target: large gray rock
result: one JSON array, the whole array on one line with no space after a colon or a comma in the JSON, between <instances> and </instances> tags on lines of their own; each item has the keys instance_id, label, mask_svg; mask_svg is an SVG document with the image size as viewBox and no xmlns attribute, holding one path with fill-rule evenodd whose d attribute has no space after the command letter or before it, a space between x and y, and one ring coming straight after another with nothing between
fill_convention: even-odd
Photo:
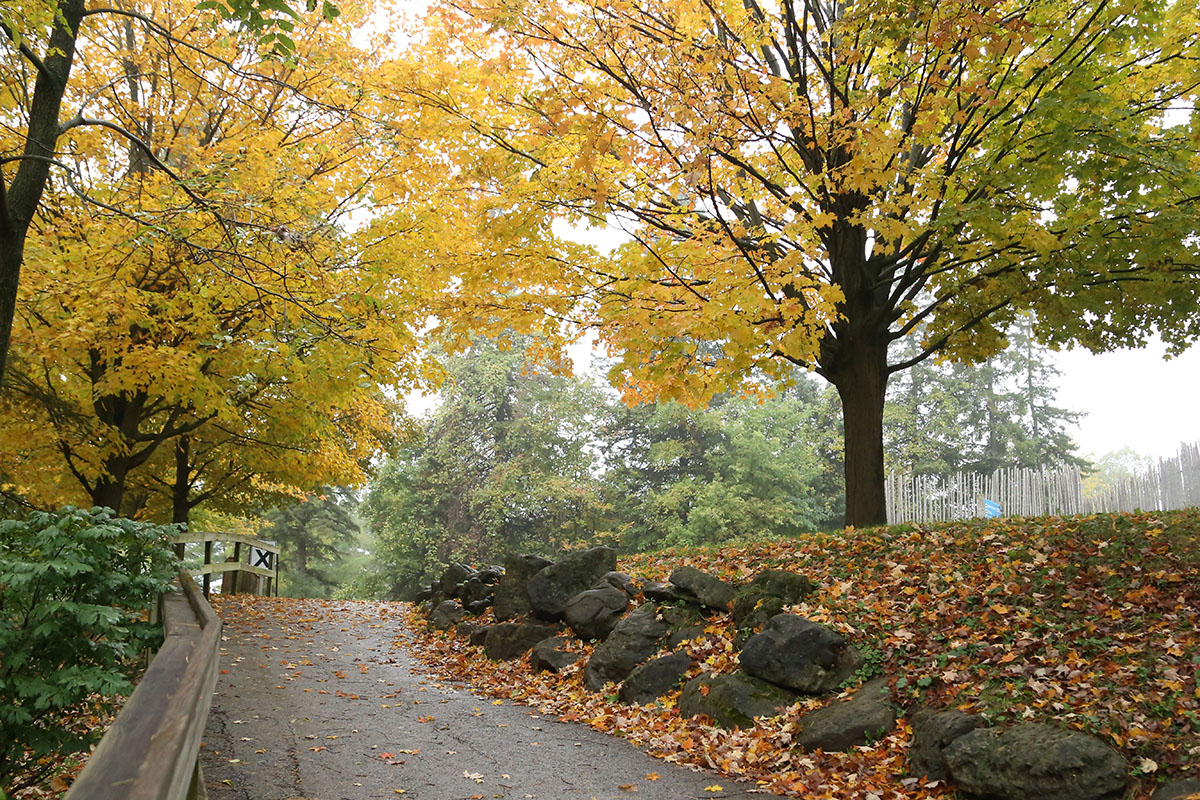
<instances>
[{"instance_id":1,"label":"large gray rock","mask_svg":"<svg viewBox=\"0 0 1200 800\"><path fill-rule=\"evenodd\" d=\"M455 635L460 638L470 642L472 636L477 635L479 631L487 627L477 623L464 621L458 623L455 627Z\"/></svg>"},{"instance_id":2,"label":"large gray rock","mask_svg":"<svg viewBox=\"0 0 1200 800\"><path fill-rule=\"evenodd\" d=\"M495 587L481 579L478 574L470 577L461 584L458 589L458 596L463 606L473 611L477 608L490 606L493 600Z\"/></svg>"},{"instance_id":3,"label":"large gray rock","mask_svg":"<svg viewBox=\"0 0 1200 800\"><path fill-rule=\"evenodd\" d=\"M669 632L667 627L657 616L654 603L645 603L618 622L607 639L596 647L587 665L585 673L585 685L593 691L600 691L607 682L621 682L639 665L655 654L661 639Z\"/></svg>"},{"instance_id":4,"label":"large gray rock","mask_svg":"<svg viewBox=\"0 0 1200 800\"><path fill-rule=\"evenodd\" d=\"M607 572L615 571L616 561L616 551L608 547L602 546L569 553L556 563L544 568L531 578L526 586L531 611L537 617L548 620L562 620L567 602L571 597L596 585Z\"/></svg>"},{"instance_id":5,"label":"large gray rock","mask_svg":"<svg viewBox=\"0 0 1200 800\"><path fill-rule=\"evenodd\" d=\"M442 594L449 598L458 597L458 589L468 578L475 574L475 569L465 564L456 562L449 565L439 578L438 587Z\"/></svg>"},{"instance_id":6,"label":"large gray rock","mask_svg":"<svg viewBox=\"0 0 1200 800\"><path fill-rule=\"evenodd\" d=\"M641 593L641 588L637 581L629 575L625 573L617 571L612 571L605 574L602 578L602 582L615 587L621 590L632 598Z\"/></svg>"},{"instance_id":7,"label":"large gray rock","mask_svg":"<svg viewBox=\"0 0 1200 800\"><path fill-rule=\"evenodd\" d=\"M445 600L438 604L432 611L429 616L430 625L439 630L448 630L453 627L464 618L465 612L461 605L453 600Z\"/></svg>"},{"instance_id":8,"label":"large gray rock","mask_svg":"<svg viewBox=\"0 0 1200 800\"><path fill-rule=\"evenodd\" d=\"M694 639L704 635L705 620L700 611L693 606L684 605L676 606L664 606L660 607L659 614L669 630L668 636L664 643L665 648L673 649L685 640Z\"/></svg>"},{"instance_id":9,"label":"large gray rock","mask_svg":"<svg viewBox=\"0 0 1200 800\"><path fill-rule=\"evenodd\" d=\"M485 643L487 633L494 626L488 625L478 625L469 633L468 641L472 646L483 647Z\"/></svg>"},{"instance_id":10,"label":"large gray rock","mask_svg":"<svg viewBox=\"0 0 1200 800\"><path fill-rule=\"evenodd\" d=\"M822 708L804 715L800 720L800 730L794 739L795 745L803 751L821 750L828 752L843 752L855 746L867 744L882 737L892 730L896 722L896 713L891 701L890 692L886 678L880 677L866 683L847 701L835 701Z\"/></svg>"},{"instance_id":11,"label":"large gray rock","mask_svg":"<svg viewBox=\"0 0 1200 800\"><path fill-rule=\"evenodd\" d=\"M699 676L689 681L682 691L678 705L681 716L707 715L719 726L736 728L753 726L755 717L777 715L779 707L790 706L795 700L795 694L765 681L738 672L729 674Z\"/></svg>"},{"instance_id":12,"label":"large gray rock","mask_svg":"<svg viewBox=\"0 0 1200 800\"><path fill-rule=\"evenodd\" d=\"M801 602L815 591L817 587L810 579L800 574L781 570L767 570L757 574L745 587L738 592L732 607L734 623L739 627L763 628L771 617L783 612L784 608Z\"/></svg>"},{"instance_id":13,"label":"large gray rock","mask_svg":"<svg viewBox=\"0 0 1200 800\"><path fill-rule=\"evenodd\" d=\"M690 598L677 587L667 582L655 581L645 581L642 587L642 593L649 600L672 603L683 601Z\"/></svg>"},{"instance_id":14,"label":"large gray rock","mask_svg":"<svg viewBox=\"0 0 1200 800\"><path fill-rule=\"evenodd\" d=\"M531 649L534 645L543 640L558 635L562 631L557 625L542 623L514 623L510 622L490 626L485 636L483 645L485 653L491 660L511 660L519 657Z\"/></svg>"},{"instance_id":15,"label":"large gray rock","mask_svg":"<svg viewBox=\"0 0 1200 800\"><path fill-rule=\"evenodd\" d=\"M622 702L639 705L651 702L676 687L692 664L692 658L685 652L679 652L653 659L639 666L631 672L622 685L619 694Z\"/></svg>"},{"instance_id":16,"label":"large gray rock","mask_svg":"<svg viewBox=\"0 0 1200 800\"><path fill-rule=\"evenodd\" d=\"M530 609L527 588L528 581L541 570L554 563L537 555L525 554L523 555L510 555L505 558L504 574L495 587L493 601L493 613L498 621L506 621L528 613Z\"/></svg>"},{"instance_id":17,"label":"large gray rock","mask_svg":"<svg viewBox=\"0 0 1200 800\"><path fill-rule=\"evenodd\" d=\"M999 734L993 729L976 729L954 740L943 751L953 780L964 793L989 800L1116 800L1122 796L1128 780L1128 764L1119 753L1094 736L1037 723L1023 723Z\"/></svg>"},{"instance_id":18,"label":"large gray rock","mask_svg":"<svg viewBox=\"0 0 1200 800\"><path fill-rule=\"evenodd\" d=\"M913 736L908 755L911 775L931 781L947 781L950 777L949 767L946 763L944 751L955 740L977 728L987 725L983 717L954 710L937 712L922 710L912 716Z\"/></svg>"},{"instance_id":19,"label":"large gray rock","mask_svg":"<svg viewBox=\"0 0 1200 800\"><path fill-rule=\"evenodd\" d=\"M1189 800L1194 797L1200 799L1200 779L1182 779L1158 786L1150 800Z\"/></svg>"},{"instance_id":20,"label":"large gray rock","mask_svg":"<svg viewBox=\"0 0 1200 800\"><path fill-rule=\"evenodd\" d=\"M566 649L572 640L564 636L555 636L537 642L533 647L530 653L530 664L535 671L548 671L556 673L577 662L583 658L583 654Z\"/></svg>"},{"instance_id":21,"label":"large gray rock","mask_svg":"<svg viewBox=\"0 0 1200 800\"><path fill-rule=\"evenodd\" d=\"M505 572L502 566L494 565L489 565L489 566L479 569L473 577L489 585L494 585L504 576Z\"/></svg>"},{"instance_id":22,"label":"large gray rock","mask_svg":"<svg viewBox=\"0 0 1200 800\"><path fill-rule=\"evenodd\" d=\"M670 583L679 589L687 597L695 598L702 606L723 611L728 610L736 594L735 588L730 584L691 566L684 566L676 569L670 575Z\"/></svg>"},{"instance_id":23,"label":"large gray rock","mask_svg":"<svg viewBox=\"0 0 1200 800\"><path fill-rule=\"evenodd\" d=\"M629 596L622 590L607 583L597 587L580 592L569 599L564 609L563 615L568 625L579 638L586 640L603 640L609 635L621 615L628 606Z\"/></svg>"},{"instance_id":24,"label":"large gray rock","mask_svg":"<svg viewBox=\"0 0 1200 800\"><path fill-rule=\"evenodd\" d=\"M853 675L861 664L861 656L841 635L823 625L792 614L780 614L771 618L765 629L748 640L739 657L743 669L749 674L783 687L809 694L821 694L831 691Z\"/></svg>"}]
</instances>

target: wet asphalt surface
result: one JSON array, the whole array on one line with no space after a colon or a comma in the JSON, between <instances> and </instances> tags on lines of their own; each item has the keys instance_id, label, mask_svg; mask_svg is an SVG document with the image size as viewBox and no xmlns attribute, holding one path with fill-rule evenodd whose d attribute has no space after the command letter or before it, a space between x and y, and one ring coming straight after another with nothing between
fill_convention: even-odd
<instances>
[{"instance_id":1,"label":"wet asphalt surface","mask_svg":"<svg viewBox=\"0 0 1200 800\"><path fill-rule=\"evenodd\" d=\"M643 754L625 741L578 724L562 723L519 705L476 697L467 686L445 684L424 675L405 645L407 634L398 607L378 604L325 604L258 598L249 605L218 604L225 625L221 670L200 756L207 790L211 800L358 800L369 798L428 800L483 800L487 798L572 798L666 800L750 796L744 787L723 776L693 771ZM705 790L718 783L723 791Z\"/></svg>"}]
</instances>

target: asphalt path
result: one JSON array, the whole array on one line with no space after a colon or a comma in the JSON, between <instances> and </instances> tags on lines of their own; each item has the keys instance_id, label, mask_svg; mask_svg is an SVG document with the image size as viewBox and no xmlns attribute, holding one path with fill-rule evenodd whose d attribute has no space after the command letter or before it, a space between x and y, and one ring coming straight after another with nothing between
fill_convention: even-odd
<instances>
[{"instance_id":1,"label":"asphalt path","mask_svg":"<svg viewBox=\"0 0 1200 800\"><path fill-rule=\"evenodd\" d=\"M516 704L480 698L466 686L444 684L425 675L405 644L408 637L397 605L364 603L326 604L257 597L251 601L216 603L225 624L222 666L200 756L206 785L211 800L362 800L366 798L445 800L592 798L599 800L683 800L719 797L748 798L747 789L725 777L694 771L646 755L625 741L578 724L562 723Z\"/></svg>"}]
</instances>

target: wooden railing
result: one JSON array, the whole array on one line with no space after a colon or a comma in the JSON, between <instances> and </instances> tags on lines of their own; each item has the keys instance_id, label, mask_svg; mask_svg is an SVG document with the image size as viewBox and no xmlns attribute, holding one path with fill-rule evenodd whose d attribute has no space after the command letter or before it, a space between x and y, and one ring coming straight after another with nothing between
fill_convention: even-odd
<instances>
[{"instance_id":1,"label":"wooden railing","mask_svg":"<svg viewBox=\"0 0 1200 800\"><path fill-rule=\"evenodd\" d=\"M68 793L67 800L180 800L206 797L198 759L200 745L218 673L218 662L221 638L221 623L189 574L181 573L177 580L177 589L160 598L159 610L164 628L164 641L134 691L88 761Z\"/></svg>"},{"instance_id":2,"label":"wooden railing","mask_svg":"<svg viewBox=\"0 0 1200 800\"><path fill-rule=\"evenodd\" d=\"M204 543L203 566L195 574L202 579L204 597L210 596L211 581L214 574L224 575L222 592L232 594L241 593L278 595L279 557L279 548L274 542L231 533L198 532L179 535L172 538L178 549L190 543ZM227 561L213 562L213 546L215 542L232 543L234 552ZM244 580L243 576L259 576L263 585L253 588L244 588L240 585Z\"/></svg>"}]
</instances>

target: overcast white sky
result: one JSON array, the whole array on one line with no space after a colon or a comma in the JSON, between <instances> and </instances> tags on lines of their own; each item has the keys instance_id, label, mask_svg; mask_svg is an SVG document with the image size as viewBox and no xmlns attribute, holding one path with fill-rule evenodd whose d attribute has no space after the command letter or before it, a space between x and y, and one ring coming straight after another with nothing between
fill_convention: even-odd
<instances>
[{"instance_id":1,"label":"overcast white sky","mask_svg":"<svg viewBox=\"0 0 1200 800\"><path fill-rule=\"evenodd\" d=\"M1164 348L1158 343L1144 350L1125 350L1095 355L1081 349L1057 354L1057 362L1062 371L1056 402L1061 407L1086 414L1074 435L1083 454L1097 456L1128 446L1141 453L1158 457L1175 455L1180 443L1200 441L1200 344L1169 361L1163 359Z\"/></svg>"}]
</instances>

